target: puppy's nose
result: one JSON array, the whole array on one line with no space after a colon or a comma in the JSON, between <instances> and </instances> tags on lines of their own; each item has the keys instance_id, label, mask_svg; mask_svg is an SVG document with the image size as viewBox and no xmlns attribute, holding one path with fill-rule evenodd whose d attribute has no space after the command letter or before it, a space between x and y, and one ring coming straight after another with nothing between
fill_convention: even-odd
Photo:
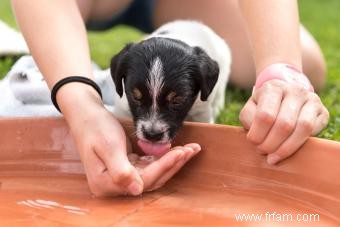
<instances>
[{"instance_id":1,"label":"puppy's nose","mask_svg":"<svg viewBox=\"0 0 340 227\"><path fill-rule=\"evenodd\" d=\"M150 141L156 142L162 139L164 134L164 132L161 132L163 131L153 129L149 130L144 130L143 128L143 132L145 139L146 139Z\"/></svg>"}]
</instances>

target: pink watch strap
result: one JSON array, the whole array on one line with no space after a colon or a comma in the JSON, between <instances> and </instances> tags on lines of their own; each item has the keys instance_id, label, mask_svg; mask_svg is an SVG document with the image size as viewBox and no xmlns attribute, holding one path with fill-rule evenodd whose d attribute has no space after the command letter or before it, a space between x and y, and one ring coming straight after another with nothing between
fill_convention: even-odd
<instances>
[{"instance_id":1,"label":"pink watch strap","mask_svg":"<svg viewBox=\"0 0 340 227\"><path fill-rule=\"evenodd\" d=\"M307 77L301 72L293 66L288 64L282 63L277 63L269 66L264 69L259 75L256 80L255 87L255 88L259 88L267 81L274 79L282 80L293 84L298 84L305 88L305 89L309 91L314 92L314 89Z\"/></svg>"}]
</instances>

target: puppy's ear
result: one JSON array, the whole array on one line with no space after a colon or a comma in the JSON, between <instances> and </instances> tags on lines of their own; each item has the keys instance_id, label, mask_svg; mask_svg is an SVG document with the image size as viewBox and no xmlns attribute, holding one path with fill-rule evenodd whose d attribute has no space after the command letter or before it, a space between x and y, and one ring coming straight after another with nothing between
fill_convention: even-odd
<instances>
[{"instance_id":1,"label":"puppy's ear","mask_svg":"<svg viewBox=\"0 0 340 227\"><path fill-rule=\"evenodd\" d=\"M111 63L110 67L111 71L111 75L114 83L115 83L116 91L121 98L123 94L123 79L125 76L127 68L126 61L125 59L127 54L129 50L132 46L134 44L130 43L129 43L116 55L111 59Z\"/></svg>"},{"instance_id":2,"label":"puppy's ear","mask_svg":"<svg viewBox=\"0 0 340 227\"><path fill-rule=\"evenodd\" d=\"M212 91L218 79L219 71L219 67L217 63L217 62L210 58L204 50L199 47L194 47L194 54L196 54L197 58L198 74L199 74L197 78L201 93L201 100L205 102Z\"/></svg>"}]
</instances>

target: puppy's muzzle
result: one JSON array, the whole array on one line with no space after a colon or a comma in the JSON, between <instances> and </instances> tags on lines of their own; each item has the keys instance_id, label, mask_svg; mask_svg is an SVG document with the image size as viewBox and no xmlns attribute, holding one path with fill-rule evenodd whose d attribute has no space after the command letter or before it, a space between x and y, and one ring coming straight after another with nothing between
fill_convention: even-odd
<instances>
[{"instance_id":1,"label":"puppy's muzzle","mask_svg":"<svg viewBox=\"0 0 340 227\"><path fill-rule=\"evenodd\" d=\"M161 130L159 130L152 128L148 130L145 129L145 127L142 127L142 131L144 138L152 142L156 142L162 140L164 136L165 132Z\"/></svg>"}]
</instances>

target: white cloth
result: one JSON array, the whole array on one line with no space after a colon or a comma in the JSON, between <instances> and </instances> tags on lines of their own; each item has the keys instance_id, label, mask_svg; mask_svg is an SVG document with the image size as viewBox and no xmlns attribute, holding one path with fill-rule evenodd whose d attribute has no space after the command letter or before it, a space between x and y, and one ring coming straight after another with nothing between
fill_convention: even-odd
<instances>
[{"instance_id":1,"label":"white cloth","mask_svg":"<svg viewBox=\"0 0 340 227\"><path fill-rule=\"evenodd\" d=\"M56 116L60 115L53 105L50 98L50 92L46 83L42 75L38 69L32 57L28 55L20 58L13 66L6 76L0 83L0 116ZM95 81L98 84L102 91L104 105L111 111L113 111L113 100L115 91L114 84L111 78L110 69L102 70L94 64L93 65Z\"/></svg>"}]
</instances>

